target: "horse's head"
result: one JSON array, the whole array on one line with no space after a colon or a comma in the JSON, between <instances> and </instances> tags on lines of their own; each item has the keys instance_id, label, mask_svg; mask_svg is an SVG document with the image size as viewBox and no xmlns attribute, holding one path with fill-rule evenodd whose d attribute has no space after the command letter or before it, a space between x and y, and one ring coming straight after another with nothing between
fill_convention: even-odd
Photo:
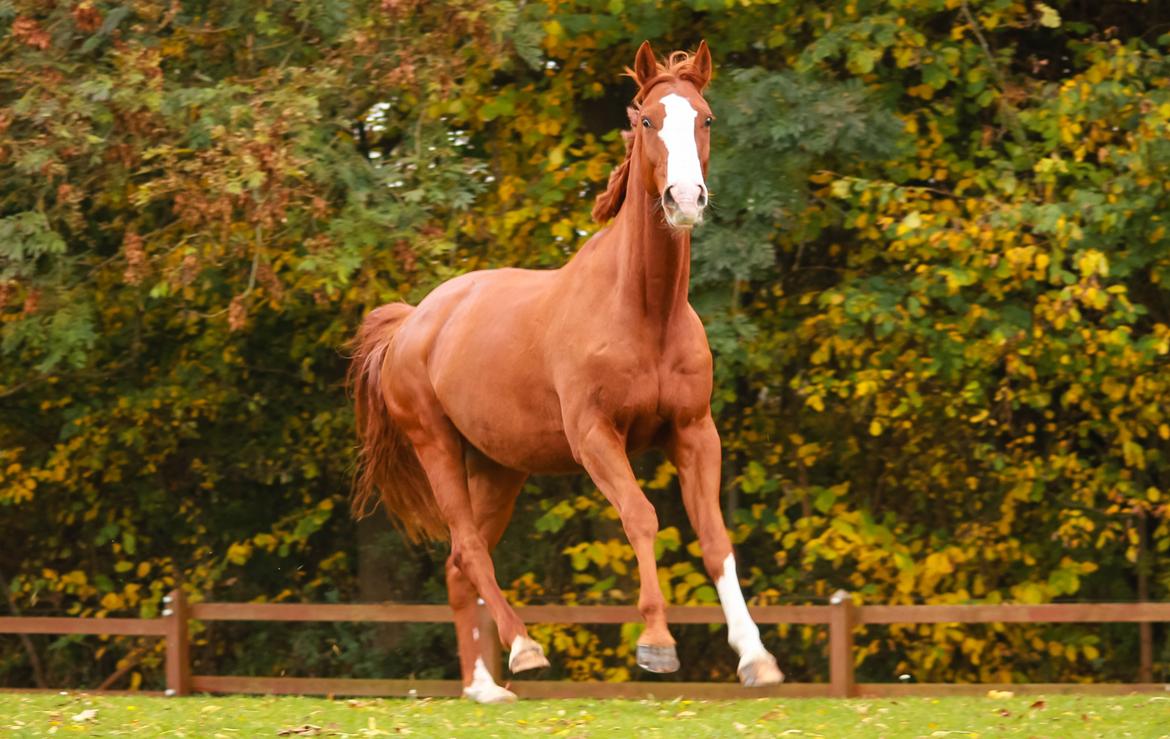
<instances>
[{"instance_id":1,"label":"horse's head","mask_svg":"<svg viewBox=\"0 0 1170 739\"><path fill-rule=\"evenodd\" d=\"M665 65L658 63L648 42L644 42L637 52L634 68L626 70L638 84L639 90L629 111L632 130L624 134L627 144L627 158L611 173L606 190L599 195L593 209L593 219L603 223L617 215L626 198L631 171L637 172L649 196L660 201L667 223L675 228L688 230L701 221L708 201L708 192L705 184L712 114L701 93L711 77L711 56L704 41L694 55L678 52L672 53Z\"/></svg>"},{"instance_id":2,"label":"horse's head","mask_svg":"<svg viewBox=\"0 0 1170 739\"><path fill-rule=\"evenodd\" d=\"M689 229L702 222L704 209L709 199L705 181L709 152L712 113L701 93L711 77L711 55L704 40L693 56L680 52L671 55L667 65L659 65L648 42L644 42L637 53L631 74L640 87L632 113L635 135L642 145L632 148L641 153L641 160L630 164L642 168L643 181L653 196L660 198L666 220L671 227Z\"/></svg>"}]
</instances>

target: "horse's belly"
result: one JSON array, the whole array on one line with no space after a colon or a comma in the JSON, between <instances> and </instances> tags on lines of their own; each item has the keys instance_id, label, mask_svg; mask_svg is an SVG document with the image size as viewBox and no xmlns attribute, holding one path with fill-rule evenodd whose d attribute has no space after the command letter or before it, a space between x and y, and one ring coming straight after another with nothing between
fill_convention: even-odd
<instances>
[{"instance_id":1,"label":"horse's belly","mask_svg":"<svg viewBox=\"0 0 1170 739\"><path fill-rule=\"evenodd\" d=\"M580 467L575 461L563 430L557 427L539 425L535 428L519 424L511 424L499 417L504 411L494 420L480 417L469 419L466 425L456 424L467 441L489 458L507 467L537 474L565 473L579 471Z\"/></svg>"},{"instance_id":2,"label":"horse's belly","mask_svg":"<svg viewBox=\"0 0 1170 739\"><path fill-rule=\"evenodd\" d=\"M461 378L448 377L438 384L436 389L445 412L465 439L489 458L509 468L535 473L568 472L578 470L563 429L558 399L554 391L536 378L510 372L493 373L489 367L480 366L480 371L467 373Z\"/></svg>"}]
</instances>

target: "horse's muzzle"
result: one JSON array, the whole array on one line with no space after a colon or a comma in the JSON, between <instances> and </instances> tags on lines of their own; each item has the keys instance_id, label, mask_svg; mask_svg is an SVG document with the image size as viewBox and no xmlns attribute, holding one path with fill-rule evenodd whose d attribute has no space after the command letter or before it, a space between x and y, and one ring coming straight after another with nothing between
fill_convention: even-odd
<instances>
[{"instance_id":1,"label":"horse's muzzle","mask_svg":"<svg viewBox=\"0 0 1170 739\"><path fill-rule=\"evenodd\" d=\"M703 222L703 213L708 200L707 190L701 183L687 184L670 184L663 193L662 202L667 223L673 227L689 229Z\"/></svg>"}]
</instances>

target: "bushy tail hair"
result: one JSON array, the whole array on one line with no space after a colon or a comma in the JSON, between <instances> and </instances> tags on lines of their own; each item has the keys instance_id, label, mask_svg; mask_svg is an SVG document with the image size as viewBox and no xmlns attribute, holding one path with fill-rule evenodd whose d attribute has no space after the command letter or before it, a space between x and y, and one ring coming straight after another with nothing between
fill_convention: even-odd
<instances>
[{"instance_id":1,"label":"bushy tail hair","mask_svg":"<svg viewBox=\"0 0 1170 739\"><path fill-rule=\"evenodd\" d=\"M354 353L349 370L348 380L354 396L356 425L359 442L359 465L351 500L351 512L359 520L375 510L380 499L388 514L411 541L446 540L449 533L425 474L409 441L388 414L381 381L387 351L402 321L414 310L407 303L391 303L373 310L365 318L353 342Z\"/></svg>"}]
</instances>

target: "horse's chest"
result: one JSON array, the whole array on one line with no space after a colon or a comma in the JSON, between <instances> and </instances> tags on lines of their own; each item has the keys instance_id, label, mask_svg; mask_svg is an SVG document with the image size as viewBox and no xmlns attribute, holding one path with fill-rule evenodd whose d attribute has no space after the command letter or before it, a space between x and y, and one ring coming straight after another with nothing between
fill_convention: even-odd
<instances>
[{"instance_id":1,"label":"horse's chest","mask_svg":"<svg viewBox=\"0 0 1170 739\"><path fill-rule=\"evenodd\" d=\"M623 425L651 425L660 421L673 421L683 417L688 419L704 414L709 406L711 387L710 363L702 361L703 356L691 357L677 353L664 356L650 356L631 353L623 357L610 357L598 364L605 370L597 375L600 379L594 386L596 404Z\"/></svg>"}]
</instances>

